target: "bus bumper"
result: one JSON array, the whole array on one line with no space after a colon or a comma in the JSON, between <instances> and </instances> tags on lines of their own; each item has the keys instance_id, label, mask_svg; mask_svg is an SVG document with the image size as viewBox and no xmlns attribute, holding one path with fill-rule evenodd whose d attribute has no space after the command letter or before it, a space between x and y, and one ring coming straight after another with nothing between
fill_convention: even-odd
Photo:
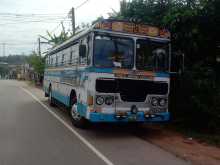
<instances>
[{"instance_id":1,"label":"bus bumper","mask_svg":"<svg viewBox=\"0 0 220 165\"><path fill-rule=\"evenodd\" d=\"M144 112L139 112L136 114L131 114L130 112L128 113L127 113L126 117L119 117L114 114L110 114L94 113L90 113L90 116L89 121L94 122L147 122L145 123L150 122L166 122L170 120L170 113L168 112L161 113L152 115L153 116L145 116Z\"/></svg>"}]
</instances>

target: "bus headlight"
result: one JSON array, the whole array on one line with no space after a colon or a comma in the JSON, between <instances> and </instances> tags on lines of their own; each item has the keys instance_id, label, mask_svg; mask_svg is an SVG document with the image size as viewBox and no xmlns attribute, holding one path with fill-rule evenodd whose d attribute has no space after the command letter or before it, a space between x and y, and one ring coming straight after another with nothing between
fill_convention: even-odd
<instances>
[{"instance_id":1,"label":"bus headlight","mask_svg":"<svg viewBox=\"0 0 220 165\"><path fill-rule=\"evenodd\" d=\"M165 106L167 102L167 100L163 98L161 98L159 102L160 107L161 106Z\"/></svg>"},{"instance_id":2,"label":"bus headlight","mask_svg":"<svg viewBox=\"0 0 220 165\"><path fill-rule=\"evenodd\" d=\"M154 106L157 106L158 104L158 99L155 97L154 96L151 100L151 104Z\"/></svg>"},{"instance_id":3,"label":"bus headlight","mask_svg":"<svg viewBox=\"0 0 220 165\"><path fill-rule=\"evenodd\" d=\"M105 104L108 105L112 105L114 102L114 97L113 96L109 96L105 98Z\"/></svg>"},{"instance_id":4,"label":"bus headlight","mask_svg":"<svg viewBox=\"0 0 220 165\"><path fill-rule=\"evenodd\" d=\"M104 99L102 96L97 96L96 100L96 104L101 105L103 104L105 100Z\"/></svg>"}]
</instances>

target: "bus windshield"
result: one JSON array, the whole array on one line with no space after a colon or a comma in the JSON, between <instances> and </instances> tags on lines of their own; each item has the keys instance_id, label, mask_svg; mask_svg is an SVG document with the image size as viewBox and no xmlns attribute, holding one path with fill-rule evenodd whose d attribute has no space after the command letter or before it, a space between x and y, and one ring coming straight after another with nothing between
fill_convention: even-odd
<instances>
[{"instance_id":1,"label":"bus windshield","mask_svg":"<svg viewBox=\"0 0 220 165\"><path fill-rule=\"evenodd\" d=\"M169 51L169 43L167 42L152 41L150 40L138 39L136 43L136 65L137 69L143 70L158 71L168 71Z\"/></svg>"},{"instance_id":2,"label":"bus windshield","mask_svg":"<svg viewBox=\"0 0 220 165\"><path fill-rule=\"evenodd\" d=\"M112 67L125 68L132 68L134 63L134 42L132 39L117 37L110 36L104 35L97 35L95 36L94 49L94 65L97 67L107 67L114 68Z\"/></svg>"}]
</instances>

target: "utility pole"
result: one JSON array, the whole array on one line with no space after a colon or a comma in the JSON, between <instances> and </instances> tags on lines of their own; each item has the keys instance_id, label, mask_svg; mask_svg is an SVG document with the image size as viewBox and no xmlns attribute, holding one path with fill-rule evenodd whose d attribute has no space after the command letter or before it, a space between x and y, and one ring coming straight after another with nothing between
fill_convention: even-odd
<instances>
[{"instance_id":1,"label":"utility pole","mask_svg":"<svg viewBox=\"0 0 220 165\"><path fill-rule=\"evenodd\" d=\"M75 11L74 7L72 7L71 12L72 23L72 27L73 35L75 35Z\"/></svg>"},{"instance_id":2,"label":"utility pole","mask_svg":"<svg viewBox=\"0 0 220 165\"><path fill-rule=\"evenodd\" d=\"M40 36L38 39L38 53L40 57L41 55L41 45Z\"/></svg>"}]
</instances>

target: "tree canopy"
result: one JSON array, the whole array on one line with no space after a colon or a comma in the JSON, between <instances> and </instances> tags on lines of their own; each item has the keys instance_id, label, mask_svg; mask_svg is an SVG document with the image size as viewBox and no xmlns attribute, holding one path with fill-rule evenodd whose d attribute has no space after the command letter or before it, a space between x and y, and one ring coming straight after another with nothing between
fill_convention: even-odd
<instances>
[{"instance_id":1,"label":"tree canopy","mask_svg":"<svg viewBox=\"0 0 220 165\"><path fill-rule=\"evenodd\" d=\"M10 55L8 56L4 56L0 57L0 62L8 63L10 65L16 65L23 64L25 61L27 56L23 55Z\"/></svg>"},{"instance_id":2,"label":"tree canopy","mask_svg":"<svg viewBox=\"0 0 220 165\"><path fill-rule=\"evenodd\" d=\"M44 67L45 61L44 57L40 56L35 52L31 52L33 53L27 57L27 61L33 68L36 73L40 75L43 75L44 71Z\"/></svg>"}]
</instances>

